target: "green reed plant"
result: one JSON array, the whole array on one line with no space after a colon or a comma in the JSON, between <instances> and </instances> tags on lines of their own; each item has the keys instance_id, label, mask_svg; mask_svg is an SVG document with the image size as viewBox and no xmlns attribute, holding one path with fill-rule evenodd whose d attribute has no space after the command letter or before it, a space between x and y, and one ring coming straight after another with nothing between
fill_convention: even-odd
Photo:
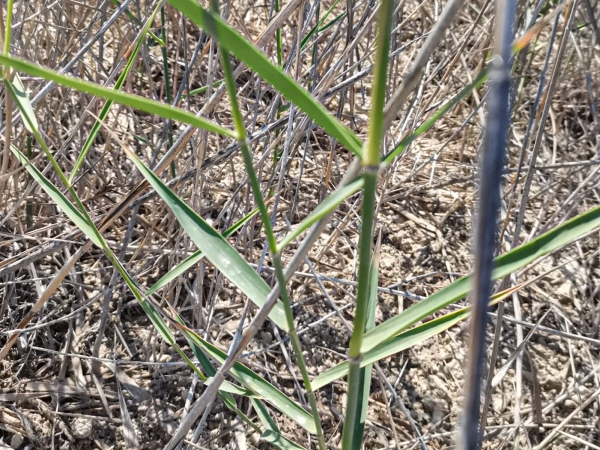
<instances>
[{"instance_id":1,"label":"green reed plant","mask_svg":"<svg viewBox=\"0 0 600 450\"><path fill-rule=\"evenodd\" d=\"M304 448L284 437L269 413L268 405L280 411L315 437L321 450L327 448L317 402L317 390L348 375L348 391L341 445L343 450L358 450L362 444L370 385L371 365L443 331L468 317L471 309L464 308L423 323L427 318L468 295L473 285L484 286L479 296L481 304L488 304L491 281L500 279L586 235L600 226L600 207L594 207L494 260L493 270L464 277L380 324L375 323L378 270L378 250L373 253L373 243L378 177L417 138L427 132L451 109L486 82L489 70L485 68L465 87L386 153L383 138L385 131L385 106L391 26L395 1L379 1L371 110L367 138L365 143L281 68L281 35L277 34L277 65L220 18L217 2L213 1L210 9L205 9L194 0L169 0L170 4L210 35L219 48L223 80L213 84L225 83L233 124L230 129L181 109L120 90L132 68L145 36L158 40L150 31L159 10L164 13L163 1L159 1L141 30L123 71L112 89L57 72L10 55L10 24L13 3L9 0L4 52L0 57L4 84L24 119L24 125L41 149L63 186L59 188L13 145L10 149L32 178L90 241L79 252L88 251L93 243L104 252L161 336L205 383L203 392L168 444L167 449L174 449L216 395L267 442L279 449ZM202 129L236 141L242 154L256 208L225 232L219 233L168 187L161 177L160 171L154 172L125 144L115 139L143 177L167 205L198 250L146 290L127 272L101 235L110 222L99 225L92 219L72 184L114 102ZM278 240L263 195L238 98L229 55L234 55L358 159L363 171L354 173L290 232ZM358 192L362 195L356 304L347 361L312 379L294 323L292 306L286 284L311 245L300 246L290 264L285 268L280 254L304 234L308 243L341 203ZM178 312L155 301L152 296L197 264L202 258L206 259L259 308L242 339L236 347L224 353L187 326ZM17 73L10 70L42 78L107 100L84 144L70 175L64 173L40 132L33 108ZM289 336L310 407L309 411L238 360L242 352L268 317ZM273 288L268 285L227 239L258 213L261 219L277 282ZM19 326L20 332L26 332L27 323L60 284L69 267L65 266L50 283L34 309ZM257 424L237 407L235 396L250 398L261 425ZM323 25L333 6L300 42L303 48L314 33L339 21L342 15ZM189 344L196 361L177 344L174 331L181 333ZM14 333L0 352L0 358L5 357L20 334ZM492 297L491 302L498 302L521 287L517 286ZM502 162L497 159L492 164L498 186ZM512 51L524 48L522 38ZM495 210L486 217L495 223ZM491 268L492 254L484 256ZM229 373L235 382L225 380Z\"/></svg>"},{"instance_id":2,"label":"green reed plant","mask_svg":"<svg viewBox=\"0 0 600 450\"><path fill-rule=\"evenodd\" d=\"M151 38L150 29L159 11L163 10L164 1L159 1L153 12L144 25L135 41L135 46L131 52L124 69L119 76L114 86L114 90L120 90L127 79L136 60L143 43L147 34ZM72 183L85 160L96 139L102 123L108 115L114 102L113 100L108 100L104 105L98 116L98 120L94 124L85 141L74 166L69 175L69 182ZM162 45L163 50L166 45Z\"/></svg>"},{"instance_id":3,"label":"green reed plant","mask_svg":"<svg viewBox=\"0 0 600 450\"><path fill-rule=\"evenodd\" d=\"M277 280L281 287L280 296L284 306L286 321L293 348L306 390L313 417L317 438L320 450L326 450L326 447L314 392L311 387L311 382L303 355L301 346L294 323L293 314L286 286L281 257L278 251L277 243L266 205L262 194L259 180L254 168L252 154L249 147L243 118L237 98L235 82L228 52L224 47L220 47L221 64L223 69L226 86L230 102L235 129L238 135L238 140L244 160L244 164L249 177L253 195L261 216L267 239L267 243L271 251L271 256ZM211 0L213 12L218 13L219 8L217 0ZM218 34L214 28L211 33L215 38ZM278 33L278 43L281 37ZM278 54L280 49L278 44Z\"/></svg>"}]
</instances>

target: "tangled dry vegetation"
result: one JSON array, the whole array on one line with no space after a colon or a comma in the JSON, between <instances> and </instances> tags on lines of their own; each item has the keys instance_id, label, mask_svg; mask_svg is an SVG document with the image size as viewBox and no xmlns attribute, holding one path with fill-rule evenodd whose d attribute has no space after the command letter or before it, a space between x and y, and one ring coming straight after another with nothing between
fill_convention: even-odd
<instances>
[{"instance_id":1,"label":"tangled dry vegetation","mask_svg":"<svg viewBox=\"0 0 600 450\"><path fill-rule=\"evenodd\" d=\"M204 385L158 333L102 250L94 246L84 253L29 323L0 364L0 448L164 448ZM516 273L509 283L534 281L506 300L500 325L494 312L488 330L488 384L485 394L485 448L600 448L600 265L598 231ZM502 253L600 203L599 10L594 0L544 1L519 1L516 37L538 22L537 35L513 61L513 110L504 180L498 253ZM235 141L114 104L72 185L93 219L99 221L133 191L133 202L102 234L139 285L149 287L197 249L154 190L135 191L142 177L122 149L129 146L150 167L175 148L160 177L189 205L221 232L255 209L242 159ZM486 84L466 96L385 170L378 185L376 234L381 239L377 323L384 321L472 270L471 233L478 188L477 165L485 125ZM465 323L374 364L365 434L365 448L452 448L461 410L467 350ZM268 196L276 234L283 237L337 187L353 156L246 68L237 78L237 89L263 193ZM281 25L281 65L360 137L365 138L371 101L375 1L290 0ZM68 260L87 243L66 215L54 204L3 143L0 166L0 343L4 346ZM14 5L11 55L112 87L156 1L135 0L116 5L111 1L21 0ZM361 198L358 194L343 202L289 285L295 320L312 377L344 360L353 319ZM167 3L150 28L166 45L146 39L122 90L183 107L224 126L233 126L229 101L217 95L222 72L213 41ZM485 65L492 42L494 3L489 0L466 1L426 64L415 91L384 136L386 149L431 117L441 105L473 81ZM194 330L225 352L257 311L238 290L204 260L158 291L159 304L177 311ZM105 101L21 73L34 105L39 128L63 170L70 174ZM388 88L390 95L398 88L445 5L439 1L401 0L394 15ZM267 322L246 350L241 361L303 406L308 406L305 392L287 336ZM267 448L256 433L218 399L186 438L183 448ZM226 21L278 62L277 34L267 26L274 15L274 1L231 0L221 6ZM271 286L275 282L261 219L253 215L229 240ZM58 186L59 181L35 141L28 134L3 87L2 140L13 144ZM343 378L318 390L317 401L328 446L338 447L348 388ZM307 448L316 448L316 441L275 409L270 412L285 436ZM239 396L237 407L254 421L257 414L247 397ZM331 14L302 48L299 43L331 7ZM547 119L539 125L542 106L551 101ZM283 253L284 266L296 249L294 242ZM186 339L178 335L178 344L191 355Z\"/></svg>"}]
</instances>

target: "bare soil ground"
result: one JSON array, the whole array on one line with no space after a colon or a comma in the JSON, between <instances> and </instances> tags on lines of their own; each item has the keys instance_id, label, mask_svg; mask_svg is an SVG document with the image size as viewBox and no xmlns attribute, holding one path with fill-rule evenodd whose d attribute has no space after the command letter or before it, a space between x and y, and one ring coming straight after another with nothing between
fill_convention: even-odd
<instances>
[{"instance_id":1,"label":"bare soil ground","mask_svg":"<svg viewBox=\"0 0 600 450\"><path fill-rule=\"evenodd\" d=\"M133 424L141 449L161 449L170 438L203 386L178 355L163 341L101 250L89 250L32 320L0 367L0 448L124 449L123 421ZM506 301L493 372L497 374L526 337L527 343L486 398L488 405L484 448L587 449L600 448L600 236L597 231L515 275L514 283L540 278ZM550 20L523 55L516 56L514 75L515 98L501 217L507 224L497 246L500 253L511 249L519 207L524 206L519 244L599 203L600 120L596 114L600 66L597 4L589 0L575 1L575 18L566 30L564 18ZM378 324L472 270L471 233L477 189L477 164L485 115L483 87L445 115L432 130L415 141L381 176L376 230L381 236ZM454 448L461 410L468 347L465 323L375 364L365 438L365 448ZM5 151L0 158L0 344L4 344L66 261L85 243L68 219ZM310 373L315 376L345 359L353 317L361 200L357 194L343 203L289 287ZM75 58L70 74L106 84L140 27L122 14L81 58L76 53L93 38L117 8L110 2L21 1L16 5L11 53L58 70ZM253 149L263 188L277 193L276 233L281 236L310 213L339 184L352 156L317 128L301 128L304 116L296 110L291 134L285 125L254 140ZM437 107L470 82L484 65L493 24L493 3L479 0L466 3L428 64L418 90L386 135L386 149L429 117ZM227 150L233 142L196 131L173 162L179 180L171 188L219 230L224 230L254 208L240 154ZM149 287L195 249L164 203L155 196L134 205L103 234L140 285ZM155 43L144 48L123 90L161 100L172 99L182 84L191 90L221 78L217 58L205 36L170 6L165 7L169 83L167 87L161 51ZM223 350L229 349L236 330L248 323L254 309L243 319L247 300L206 261L160 291L159 301L176 309L193 328ZM103 101L56 86L35 105L40 127L63 168L70 172ZM111 134L102 129L74 185L93 217L99 219L142 179ZM375 2L354 2L354 36L368 26L348 64L336 74L333 87L356 75L356 79L323 103L364 139L370 105L373 26L368 20ZM266 324L243 356L244 363L306 407L306 396L289 341L273 324ZM185 129L158 118L115 105L105 125L149 164L161 157ZM444 5L438 2L405 0L400 5L394 35L390 94L397 88ZM183 448L265 448L269 447L218 400L195 439L190 432ZM300 59L299 80L311 90L327 75L346 47L346 16L320 36L315 70L313 53L305 50ZM237 81L249 133L257 136L277 119L275 92L246 70ZM559 79L553 92L543 91L552 101L536 160L530 161L537 129L533 128L518 179L516 174L535 99L554 25L557 33L548 64L548 77L555 72ZM338 448L347 392L345 379L320 389L318 401L328 446ZM254 218L229 240L271 285L274 280L259 219ZM227 20L249 39L256 39L269 22L272 2L229 2ZM271 410L284 435L307 448L316 448L315 441L286 417ZM300 28L296 11L282 27L284 63ZM204 115L224 125L232 123L226 98ZM536 5L520 1L517 36L523 34ZM181 99L180 104L196 114L208 104L208 94ZM152 13L153 2L130 2L130 10L143 21ZM21 124L15 126L11 142L25 152L28 142ZM23 81L34 98L46 82L23 75ZM272 149L282 153L286 136L292 136L288 154L275 164ZM239 409L256 419L248 399L236 396ZM497 323L492 317L487 335L490 360ZM34 143L32 157L42 170L48 163ZM562 62L556 67L559 40L569 40ZM273 37L263 48L268 55L277 54ZM339 4L329 18L344 12L347 5ZM554 2L542 8L541 17L555 8ZM321 1L321 16L333 2ZM520 197L529 176L530 193ZM283 259L288 262L295 247L293 243ZM306 0L305 16L316 2ZM189 63L198 43L198 60ZM182 336L177 342L191 355ZM183 81L186 68L191 67L187 84Z\"/></svg>"}]
</instances>

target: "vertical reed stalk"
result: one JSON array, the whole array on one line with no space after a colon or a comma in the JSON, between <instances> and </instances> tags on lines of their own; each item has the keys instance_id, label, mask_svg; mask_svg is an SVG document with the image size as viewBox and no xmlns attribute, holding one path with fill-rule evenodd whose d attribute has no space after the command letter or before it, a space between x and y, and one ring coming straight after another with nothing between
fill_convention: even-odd
<instances>
[{"instance_id":1,"label":"vertical reed stalk","mask_svg":"<svg viewBox=\"0 0 600 450\"><path fill-rule=\"evenodd\" d=\"M226 88L230 99L231 112L238 141L240 146L255 202L257 203L263 224L275 271L277 281L280 287L280 297L283 303L291 341L306 390L309 403L317 432L317 438L320 450L327 450L322 430L315 394L312 388L307 368L305 363L299 338L293 320L293 314L286 286L286 282L280 254L278 250L277 243L266 204L262 195L259 180L253 166L252 155L248 143L243 118L237 97L235 82L228 52L221 46L219 50ZM218 13L218 0L212 0L211 5L213 10Z\"/></svg>"},{"instance_id":2,"label":"vertical reed stalk","mask_svg":"<svg viewBox=\"0 0 600 450\"><path fill-rule=\"evenodd\" d=\"M8 94L5 98L5 124L4 149L1 163L0 164L0 192L5 193L4 189L6 181L4 177L8 171L9 161L11 152L10 150L10 146L12 139L12 102ZM4 41L3 52L5 56L9 56L10 48L11 32L13 9L13 0L8 0L7 5L7 11L6 22L4 32ZM4 77L9 80L10 72L10 68L7 66L2 69L4 72ZM0 198L0 207L3 206L3 200Z\"/></svg>"},{"instance_id":3,"label":"vertical reed stalk","mask_svg":"<svg viewBox=\"0 0 600 450\"><path fill-rule=\"evenodd\" d=\"M3 51L5 55L8 55L10 51L11 29L12 27L13 5L13 0L8 0L7 5L7 12L5 29L4 44ZM8 71L8 67L6 67L5 70Z\"/></svg>"},{"instance_id":4,"label":"vertical reed stalk","mask_svg":"<svg viewBox=\"0 0 600 450\"><path fill-rule=\"evenodd\" d=\"M361 230L359 240L359 258L358 281L354 327L350 342L348 358L349 367L347 403L342 438L342 450L360 448L360 442L354 442L354 429L359 418L359 400L358 395L352 395L360 390L360 365L362 357L361 346L366 325L369 297L369 281L371 269L372 234L376 199L376 191L380 162L381 147L383 134L383 111L385 101L390 34L394 1L390 0L382 0L380 3L377 22L377 44L373 83L373 98L371 108L370 123L362 161L364 170L364 180Z\"/></svg>"}]
</instances>

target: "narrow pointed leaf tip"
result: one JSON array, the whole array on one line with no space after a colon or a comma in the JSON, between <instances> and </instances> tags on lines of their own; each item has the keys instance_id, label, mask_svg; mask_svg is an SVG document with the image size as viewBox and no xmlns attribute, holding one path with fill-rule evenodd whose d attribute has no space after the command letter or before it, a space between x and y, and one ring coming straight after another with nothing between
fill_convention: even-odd
<instances>
[{"instance_id":1,"label":"narrow pointed leaf tip","mask_svg":"<svg viewBox=\"0 0 600 450\"><path fill-rule=\"evenodd\" d=\"M38 130L38 125L37 121L32 104L31 104L29 96L18 74L15 72L13 80L11 85L13 89L13 94L17 96L23 108L26 119L24 123L25 128L31 133ZM6 79L4 83L11 84Z\"/></svg>"},{"instance_id":2,"label":"narrow pointed leaf tip","mask_svg":"<svg viewBox=\"0 0 600 450\"><path fill-rule=\"evenodd\" d=\"M232 138L237 139L237 133L182 109L137 95L129 94L70 76L64 75L58 72L21 59L5 55L0 55L0 64L7 66L19 71L54 82L60 85L116 102L147 113L156 115L176 121L184 123L212 132Z\"/></svg>"}]
</instances>

